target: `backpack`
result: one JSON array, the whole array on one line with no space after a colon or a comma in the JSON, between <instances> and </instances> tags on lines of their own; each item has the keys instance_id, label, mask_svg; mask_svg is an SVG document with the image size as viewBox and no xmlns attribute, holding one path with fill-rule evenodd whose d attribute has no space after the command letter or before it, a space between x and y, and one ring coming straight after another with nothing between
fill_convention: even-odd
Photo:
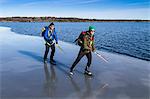
<instances>
[{"instance_id":1,"label":"backpack","mask_svg":"<svg viewBox=\"0 0 150 99\"><path fill-rule=\"evenodd\" d=\"M46 27L44 27L43 26L42 31L40 34L43 38L46 30Z\"/></svg>"},{"instance_id":2,"label":"backpack","mask_svg":"<svg viewBox=\"0 0 150 99\"><path fill-rule=\"evenodd\" d=\"M85 31L81 32L81 33L78 38L73 42L77 44L76 45L82 46L83 45L82 41L83 43L83 38L86 33L86 31Z\"/></svg>"}]
</instances>

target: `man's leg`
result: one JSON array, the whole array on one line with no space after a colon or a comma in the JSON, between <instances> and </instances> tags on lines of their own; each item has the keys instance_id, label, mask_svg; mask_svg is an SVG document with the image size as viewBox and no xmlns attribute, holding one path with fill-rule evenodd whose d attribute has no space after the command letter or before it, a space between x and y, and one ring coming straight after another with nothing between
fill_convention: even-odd
<instances>
[{"instance_id":1,"label":"man's leg","mask_svg":"<svg viewBox=\"0 0 150 99\"><path fill-rule=\"evenodd\" d=\"M50 61L51 63L55 63L57 61L54 61L53 57L54 59L55 49L55 44L54 44L52 45L51 46L51 50Z\"/></svg>"},{"instance_id":2,"label":"man's leg","mask_svg":"<svg viewBox=\"0 0 150 99\"><path fill-rule=\"evenodd\" d=\"M84 55L84 51L83 53L81 48L76 59L72 65L71 69L70 67L70 72L72 72L74 68Z\"/></svg>"},{"instance_id":3,"label":"man's leg","mask_svg":"<svg viewBox=\"0 0 150 99\"><path fill-rule=\"evenodd\" d=\"M91 66L92 58L92 53L90 52L86 54L86 56L88 60L87 65L85 69L85 74L87 74L91 76L92 74L89 70L90 64Z\"/></svg>"},{"instance_id":4,"label":"man's leg","mask_svg":"<svg viewBox=\"0 0 150 99\"><path fill-rule=\"evenodd\" d=\"M46 62L48 53L49 51L49 46L45 44L45 51L44 58L44 62Z\"/></svg>"}]
</instances>

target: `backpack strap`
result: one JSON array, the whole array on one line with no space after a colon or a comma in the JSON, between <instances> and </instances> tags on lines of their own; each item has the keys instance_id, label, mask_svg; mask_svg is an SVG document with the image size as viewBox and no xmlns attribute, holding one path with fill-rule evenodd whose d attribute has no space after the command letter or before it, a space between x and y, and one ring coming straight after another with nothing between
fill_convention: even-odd
<instances>
[{"instance_id":1,"label":"backpack strap","mask_svg":"<svg viewBox=\"0 0 150 99\"><path fill-rule=\"evenodd\" d=\"M86 34L86 31L82 31L81 34L84 35Z\"/></svg>"}]
</instances>

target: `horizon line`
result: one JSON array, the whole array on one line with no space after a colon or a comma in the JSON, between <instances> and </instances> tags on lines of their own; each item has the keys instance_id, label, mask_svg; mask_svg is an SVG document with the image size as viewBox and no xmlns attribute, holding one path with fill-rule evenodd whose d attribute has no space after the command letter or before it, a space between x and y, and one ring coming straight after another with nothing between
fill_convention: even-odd
<instances>
[{"instance_id":1,"label":"horizon line","mask_svg":"<svg viewBox=\"0 0 150 99\"><path fill-rule=\"evenodd\" d=\"M49 17L62 18L70 18L83 19L89 19L90 21L90 19L103 20L150 20L150 19L144 19L134 18L136 19L128 18L108 18L110 19L106 18L83 18L79 17L67 16L69 17L65 16L63 17L55 16L0 16L0 18L5 18L12 17L10 18L18 17L22 18L20 17Z\"/></svg>"}]
</instances>

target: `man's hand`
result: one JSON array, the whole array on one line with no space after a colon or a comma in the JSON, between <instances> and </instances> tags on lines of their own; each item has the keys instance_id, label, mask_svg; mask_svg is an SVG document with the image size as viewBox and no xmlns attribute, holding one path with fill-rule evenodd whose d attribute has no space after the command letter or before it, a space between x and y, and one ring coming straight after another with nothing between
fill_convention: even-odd
<instances>
[{"instance_id":1,"label":"man's hand","mask_svg":"<svg viewBox=\"0 0 150 99\"><path fill-rule=\"evenodd\" d=\"M96 48L94 48L93 47L92 52L95 52L96 50Z\"/></svg>"},{"instance_id":2,"label":"man's hand","mask_svg":"<svg viewBox=\"0 0 150 99\"><path fill-rule=\"evenodd\" d=\"M43 27L42 30L43 33L45 31L45 27Z\"/></svg>"},{"instance_id":3,"label":"man's hand","mask_svg":"<svg viewBox=\"0 0 150 99\"><path fill-rule=\"evenodd\" d=\"M56 44L57 48L59 46L57 42Z\"/></svg>"},{"instance_id":4,"label":"man's hand","mask_svg":"<svg viewBox=\"0 0 150 99\"><path fill-rule=\"evenodd\" d=\"M57 48L59 46L57 41L56 44Z\"/></svg>"}]
</instances>

